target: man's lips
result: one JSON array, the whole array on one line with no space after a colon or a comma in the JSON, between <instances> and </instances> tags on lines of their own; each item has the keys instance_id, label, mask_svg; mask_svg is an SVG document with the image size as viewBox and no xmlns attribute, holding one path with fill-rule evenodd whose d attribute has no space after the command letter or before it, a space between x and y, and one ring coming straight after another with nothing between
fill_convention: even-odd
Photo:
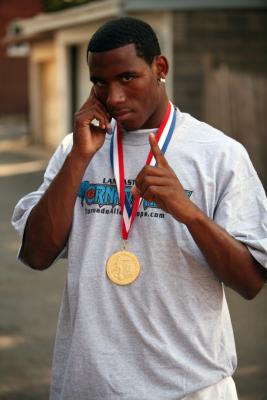
<instances>
[{"instance_id":1,"label":"man's lips","mask_svg":"<svg viewBox=\"0 0 267 400\"><path fill-rule=\"evenodd\" d=\"M111 112L111 115L116 119L120 119L124 117L130 113L133 112L129 109L121 109L119 110L115 110Z\"/></svg>"}]
</instances>

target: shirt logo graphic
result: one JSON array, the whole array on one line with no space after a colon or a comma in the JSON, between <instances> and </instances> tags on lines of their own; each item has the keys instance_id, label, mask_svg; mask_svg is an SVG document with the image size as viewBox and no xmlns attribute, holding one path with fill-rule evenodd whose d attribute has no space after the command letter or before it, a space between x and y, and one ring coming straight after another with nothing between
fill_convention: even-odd
<instances>
[{"instance_id":1,"label":"shirt logo graphic","mask_svg":"<svg viewBox=\"0 0 267 400\"><path fill-rule=\"evenodd\" d=\"M91 183L86 180L81 183L79 189L78 196L81 200L82 207L84 206L84 202L88 206L94 205L98 205L100 208L104 206L110 206L113 208L119 205L119 198L117 189L116 184L104 183ZM134 200L131 191L132 185L125 185L125 194L128 200L130 205L132 206ZM142 203L144 211L150 208L158 208L156 202L150 202L144 199ZM190 197L194 191L185 190L186 194ZM103 182L106 182L105 178Z\"/></svg>"}]
</instances>

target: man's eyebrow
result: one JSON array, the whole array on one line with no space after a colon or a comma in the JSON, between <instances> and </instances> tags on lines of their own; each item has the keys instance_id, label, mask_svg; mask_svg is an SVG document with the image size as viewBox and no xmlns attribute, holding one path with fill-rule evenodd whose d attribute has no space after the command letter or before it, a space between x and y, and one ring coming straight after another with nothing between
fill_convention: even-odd
<instances>
[{"instance_id":1,"label":"man's eyebrow","mask_svg":"<svg viewBox=\"0 0 267 400\"><path fill-rule=\"evenodd\" d=\"M117 75L119 77L121 77L125 75L131 75L129 74L133 75L137 74L137 71L133 70L127 70Z\"/></svg>"},{"instance_id":2,"label":"man's eyebrow","mask_svg":"<svg viewBox=\"0 0 267 400\"><path fill-rule=\"evenodd\" d=\"M126 75L134 75L138 74L138 72L134 70L127 70L122 72L117 75L116 74L116 78L121 78ZM102 77L95 76L91 75L93 76L90 76L90 81L94 83L95 82L105 82L105 79L101 78Z\"/></svg>"},{"instance_id":3,"label":"man's eyebrow","mask_svg":"<svg viewBox=\"0 0 267 400\"><path fill-rule=\"evenodd\" d=\"M95 76L90 76L90 81L95 82L99 81L103 81L103 79L99 77Z\"/></svg>"}]
</instances>

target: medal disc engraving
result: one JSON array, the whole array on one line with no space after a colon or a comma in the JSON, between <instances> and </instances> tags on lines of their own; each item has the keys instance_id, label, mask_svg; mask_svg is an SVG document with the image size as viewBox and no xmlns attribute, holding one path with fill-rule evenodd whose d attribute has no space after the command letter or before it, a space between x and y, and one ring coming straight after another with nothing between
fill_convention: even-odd
<instances>
[{"instance_id":1,"label":"medal disc engraving","mask_svg":"<svg viewBox=\"0 0 267 400\"><path fill-rule=\"evenodd\" d=\"M132 253L124 250L115 253L109 257L106 266L106 271L109 278L113 283L120 285L126 285L130 284L136 280L139 275L140 271L140 265L137 257Z\"/></svg>"}]
</instances>

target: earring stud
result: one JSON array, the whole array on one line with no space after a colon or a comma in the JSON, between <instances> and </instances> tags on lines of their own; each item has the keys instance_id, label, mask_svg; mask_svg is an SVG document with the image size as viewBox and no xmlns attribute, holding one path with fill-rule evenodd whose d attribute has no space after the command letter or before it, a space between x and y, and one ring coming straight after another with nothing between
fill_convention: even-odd
<instances>
[{"instance_id":1,"label":"earring stud","mask_svg":"<svg viewBox=\"0 0 267 400\"><path fill-rule=\"evenodd\" d=\"M162 77L160 79L161 84L162 83L166 83L166 79Z\"/></svg>"}]
</instances>

